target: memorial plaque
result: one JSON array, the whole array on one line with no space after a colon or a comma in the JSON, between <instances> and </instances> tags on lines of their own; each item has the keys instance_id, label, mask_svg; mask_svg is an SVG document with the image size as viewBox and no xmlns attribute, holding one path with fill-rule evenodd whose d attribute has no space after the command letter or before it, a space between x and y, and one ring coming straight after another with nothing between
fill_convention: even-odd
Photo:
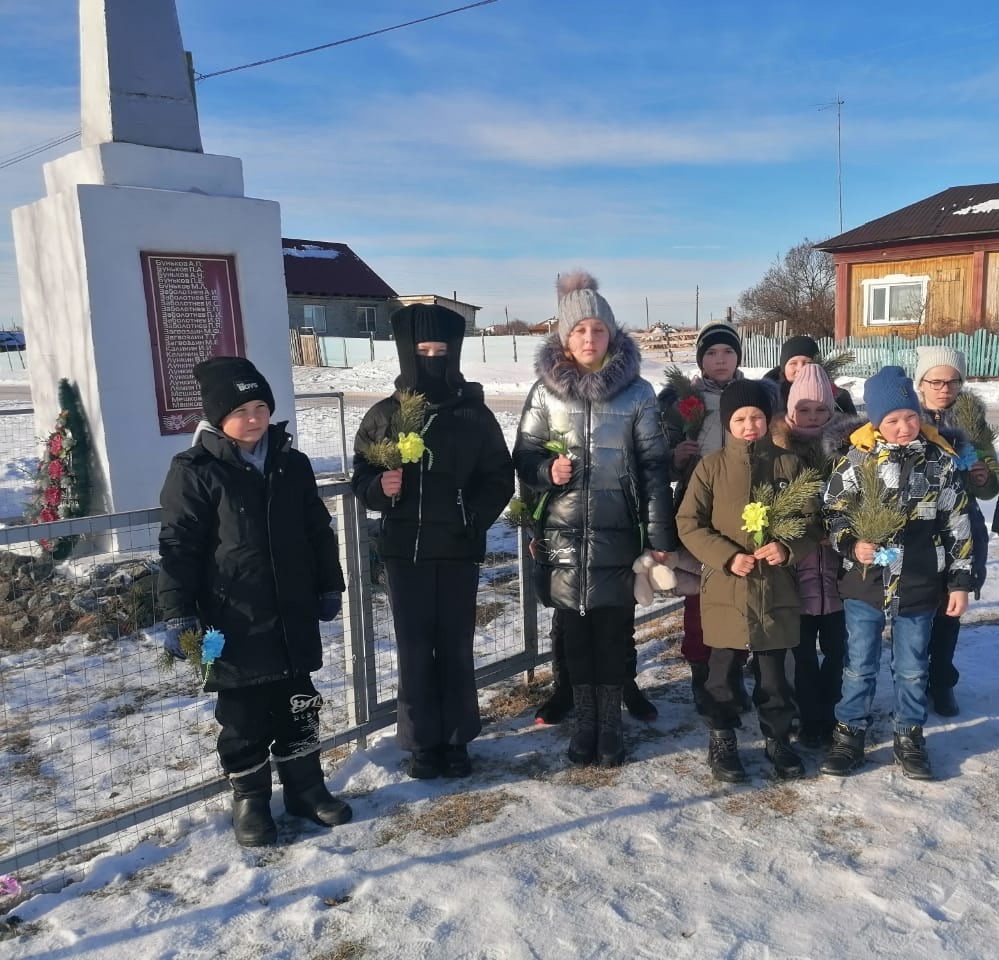
<instances>
[{"instance_id":1,"label":"memorial plaque","mask_svg":"<svg viewBox=\"0 0 999 960\"><path fill-rule=\"evenodd\" d=\"M164 254L140 252L154 370L154 379L160 435L192 433L201 417L200 390L191 370L195 364L210 357L224 355L245 356L244 339L236 278L234 257L191 254Z\"/></svg>"}]
</instances>

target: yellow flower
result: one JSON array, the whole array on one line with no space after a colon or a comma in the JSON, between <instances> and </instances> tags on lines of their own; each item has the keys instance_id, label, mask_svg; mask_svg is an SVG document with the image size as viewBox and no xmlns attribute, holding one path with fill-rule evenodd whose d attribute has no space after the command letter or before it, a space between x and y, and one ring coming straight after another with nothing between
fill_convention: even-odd
<instances>
[{"instance_id":1,"label":"yellow flower","mask_svg":"<svg viewBox=\"0 0 999 960\"><path fill-rule=\"evenodd\" d=\"M754 534L754 538L759 546L762 542L763 534L766 529L770 507L758 502L752 502L745 505L742 515L743 525L740 529Z\"/></svg>"},{"instance_id":2,"label":"yellow flower","mask_svg":"<svg viewBox=\"0 0 999 960\"><path fill-rule=\"evenodd\" d=\"M417 433L411 432L409 433L400 433L397 442L398 449L403 463L418 463L424 455L425 449L425 445L422 437Z\"/></svg>"}]
</instances>

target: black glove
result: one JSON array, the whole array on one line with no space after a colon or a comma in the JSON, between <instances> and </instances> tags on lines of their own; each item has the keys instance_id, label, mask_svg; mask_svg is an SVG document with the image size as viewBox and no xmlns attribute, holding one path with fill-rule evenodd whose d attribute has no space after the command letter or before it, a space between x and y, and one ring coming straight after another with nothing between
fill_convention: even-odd
<instances>
[{"instance_id":1,"label":"black glove","mask_svg":"<svg viewBox=\"0 0 999 960\"><path fill-rule=\"evenodd\" d=\"M342 608L342 600L341 593L337 592L331 592L320 595L319 600L319 620L324 622L333 621L340 612Z\"/></svg>"},{"instance_id":2,"label":"black glove","mask_svg":"<svg viewBox=\"0 0 999 960\"><path fill-rule=\"evenodd\" d=\"M179 617L166 620L166 630L163 643L164 649L167 653L177 659L186 660L187 658L182 649L180 643L181 634L189 630L198 631L200 626L197 617Z\"/></svg>"}]
</instances>

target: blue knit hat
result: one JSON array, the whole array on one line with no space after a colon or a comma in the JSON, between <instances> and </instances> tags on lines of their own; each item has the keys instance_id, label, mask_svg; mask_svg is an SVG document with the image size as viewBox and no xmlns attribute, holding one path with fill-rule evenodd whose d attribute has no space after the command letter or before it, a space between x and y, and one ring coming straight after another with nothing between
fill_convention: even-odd
<instances>
[{"instance_id":1,"label":"blue knit hat","mask_svg":"<svg viewBox=\"0 0 999 960\"><path fill-rule=\"evenodd\" d=\"M864 398L870 422L877 428L888 414L897 410L904 409L913 411L917 414L921 413L920 402L912 381L900 366L888 366L881 369L866 381L864 388Z\"/></svg>"}]
</instances>

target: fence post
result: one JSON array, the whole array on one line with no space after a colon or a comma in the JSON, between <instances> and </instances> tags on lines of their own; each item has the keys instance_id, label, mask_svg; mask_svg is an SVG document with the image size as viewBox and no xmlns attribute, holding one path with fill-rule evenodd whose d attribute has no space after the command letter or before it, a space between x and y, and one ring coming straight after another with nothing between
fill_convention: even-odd
<instances>
[{"instance_id":1,"label":"fence post","mask_svg":"<svg viewBox=\"0 0 999 960\"><path fill-rule=\"evenodd\" d=\"M481 341L482 361L484 364L486 361L485 335L486 336L484 329L480 336Z\"/></svg>"},{"instance_id":2,"label":"fence post","mask_svg":"<svg viewBox=\"0 0 999 960\"><path fill-rule=\"evenodd\" d=\"M513 358L514 362L517 362L518 358L517 352L517 348L516 335L512 335L513 354Z\"/></svg>"},{"instance_id":3,"label":"fence post","mask_svg":"<svg viewBox=\"0 0 999 960\"><path fill-rule=\"evenodd\" d=\"M347 588L343 598L344 655L347 660L346 667L352 679L346 690L349 723L358 727L358 742L360 749L366 747L366 724L371 716L371 707L377 698L376 674L374 659L374 633L371 608L370 560L366 510L362 510L354 496L347 494L340 499L338 514L340 518L340 559L346 574Z\"/></svg>"},{"instance_id":4,"label":"fence post","mask_svg":"<svg viewBox=\"0 0 999 960\"><path fill-rule=\"evenodd\" d=\"M369 333L369 340L370 362L375 362L375 357L374 332Z\"/></svg>"}]
</instances>

